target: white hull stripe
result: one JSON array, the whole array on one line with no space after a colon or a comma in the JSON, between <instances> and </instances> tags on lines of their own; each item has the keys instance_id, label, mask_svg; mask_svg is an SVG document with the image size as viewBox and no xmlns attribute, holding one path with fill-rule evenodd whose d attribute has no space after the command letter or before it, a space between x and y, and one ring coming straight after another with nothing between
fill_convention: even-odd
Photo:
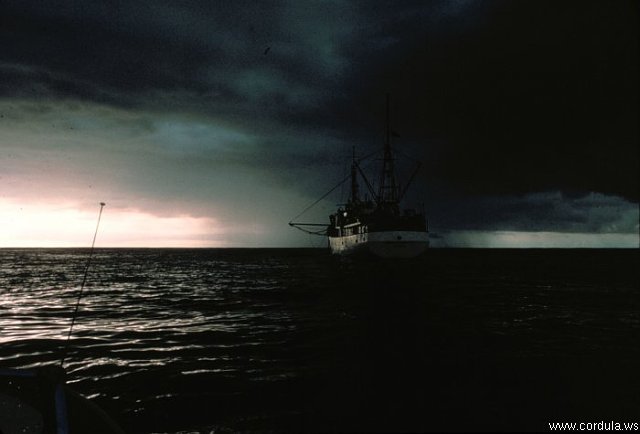
<instances>
[{"instance_id":1,"label":"white hull stripe","mask_svg":"<svg viewBox=\"0 0 640 434\"><path fill-rule=\"evenodd\" d=\"M337 237L329 237L329 243L332 253L337 254L349 254L363 251L367 251L381 257L411 257L416 256L424 252L428 246L428 232L406 231L388 231L386 232L376 232Z\"/></svg>"}]
</instances>

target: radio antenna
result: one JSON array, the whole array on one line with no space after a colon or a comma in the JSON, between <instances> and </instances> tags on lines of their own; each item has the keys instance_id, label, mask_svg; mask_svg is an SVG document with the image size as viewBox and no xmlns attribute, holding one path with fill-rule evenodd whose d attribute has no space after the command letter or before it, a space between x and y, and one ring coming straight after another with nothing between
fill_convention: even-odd
<instances>
[{"instance_id":1,"label":"radio antenna","mask_svg":"<svg viewBox=\"0 0 640 434\"><path fill-rule=\"evenodd\" d=\"M72 319L64 349L63 356L60 365L62 368L66 359L69 347L70 339L77 315L88 273L91 263L96 239L100 222L101 216L103 209L106 204L104 202L100 202L100 209L97 224L86 265L84 271L83 278L80 290L76 301L75 308L73 314Z\"/></svg>"}]
</instances>

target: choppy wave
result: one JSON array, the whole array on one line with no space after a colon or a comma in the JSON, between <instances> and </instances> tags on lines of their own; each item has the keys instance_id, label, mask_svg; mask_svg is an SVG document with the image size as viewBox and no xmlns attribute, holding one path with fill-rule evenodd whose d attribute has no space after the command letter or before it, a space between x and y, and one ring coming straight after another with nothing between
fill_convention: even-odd
<instances>
[{"instance_id":1,"label":"choppy wave","mask_svg":"<svg viewBox=\"0 0 640 434\"><path fill-rule=\"evenodd\" d=\"M491 408L511 408L501 393L524 393L499 382L521 381L537 399L548 392L538 384L543 379L556 378L554 368L566 363L586 371L592 361L622 370L638 361L638 347L630 336L640 330L638 275L633 271L638 251L433 251L414 261L343 262L317 250L215 250L99 249L95 255L68 351L66 366L72 386L105 408L130 432L202 432L251 429L284 431L411 430L439 429L451 403L464 408L475 401ZM88 251L80 249L0 249L0 365L7 367L33 367L60 361ZM471 410L473 427L503 428L520 426L492 424L478 410ZM529 370L531 384L511 371ZM417 415L426 409L434 410L430 420ZM549 391L556 383L546 382Z\"/></svg>"}]
</instances>

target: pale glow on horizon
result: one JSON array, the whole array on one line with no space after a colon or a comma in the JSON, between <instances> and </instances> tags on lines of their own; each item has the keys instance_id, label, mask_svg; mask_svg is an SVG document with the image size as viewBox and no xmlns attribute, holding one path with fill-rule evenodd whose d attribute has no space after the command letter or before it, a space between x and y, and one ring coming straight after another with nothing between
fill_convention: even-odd
<instances>
[{"instance_id":1,"label":"pale glow on horizon","mask_svg":"<svg viewBox=\"0 0 640 434\"><path fill-rule=\"evenodd\" d=\"M0 247L90 247L96 227L100 207L97 202L94 209L84 209L73 203L56 204L46 203L31 203L23 204L13 201L0 199ZM186 215L160 216L134 209L110 208L108 203L103 212L96 241L96 247L224 247L228 244L223 238L225 231L212 218L194 217Z\"/></svg>"},{"instance_id":2,"label":"pale glow on horizon","mask_svg":"<svg viewBox=\"0 0 640 434\"><path fill-rule=\"evenodd\" d=\"M472 231L451 231L431 241L433 247L487 248L638 248L640 241L639 233L576 233L543 231L537 232L515 231Z\"/></svg>"},{"instance_id":3,"label":"pale glow on horizon","mask_svg":"<svg viewBox=\"0 0 640 434\"><path fill-rule=\"evenodd\" d=\"M267 230L251 225L252 230L243 229L242 233L237 233L238 228L225 227L212 218L183 215L160 216L137 209L110 207L108 203L103 212L95 247L238 247L243 246L260 247L260 240ZM22 203L14 200L0 199L0 248L15 247L90 247L96 225L100 207L97 202L93 208L83 208L75 203L50 203L42 202ZM586 233L503 231L451 231L431 239L431 247L520 248L639 248L640 236L636 233ZM229 243L229 237L235 239L235 243Z\"/></svg>"}]
</instances>

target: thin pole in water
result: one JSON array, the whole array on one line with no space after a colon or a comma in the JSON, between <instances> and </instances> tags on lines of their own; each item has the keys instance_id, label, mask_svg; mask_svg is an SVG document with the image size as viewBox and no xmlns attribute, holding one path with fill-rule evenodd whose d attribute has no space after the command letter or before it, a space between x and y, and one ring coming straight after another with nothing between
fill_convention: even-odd
<instances>
[{"instance_id":1,"label":"thin pole in water","mask_svg":"<svg viewBox=\"0 0 640 434\"><path fill-rule=\"evenodd\" d=\"M101 216L103 209L106 204L104 202L100 202L100 209L97 223L88 259L85 268L82 283L75 306L74 312L72 317L72 321L70 326L60 366L63 367L64 363L66 359L69 347L70 339L77 315L84 288L91 263L94 249L95 242L97 235L100 222Z\"/></svg>"}]
</instances>

